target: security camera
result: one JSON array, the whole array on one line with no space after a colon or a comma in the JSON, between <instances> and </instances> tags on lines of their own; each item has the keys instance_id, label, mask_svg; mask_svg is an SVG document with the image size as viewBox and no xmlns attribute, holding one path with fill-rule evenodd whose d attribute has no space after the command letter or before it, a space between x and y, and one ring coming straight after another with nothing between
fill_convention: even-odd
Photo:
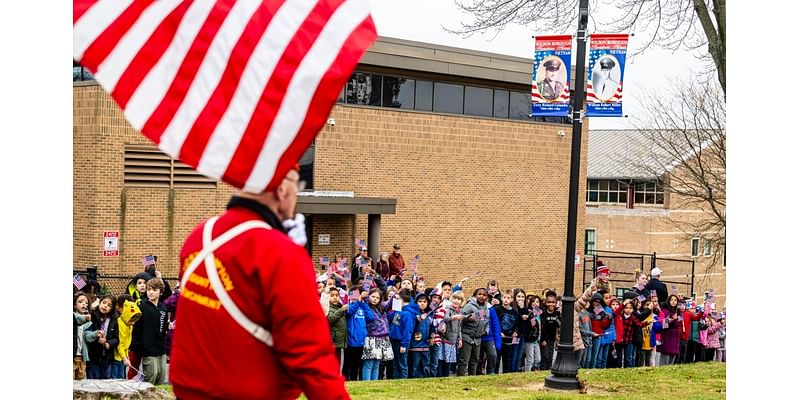
<instances>
[{"instance_id":1,"label":"security camera","mask_svg":"<svg viewBox=\"0 0 800 400\"><path fill-rule=\"evenodd\" d=\"M566 134L565 131L561 130L559 132L558 130L558 135L561 137L565 137Z\"/></svg>"},{"instance_id":2,"label":"security camera","mask_svg":"<svg viewBox=\"0 0 800 400\"><path fill-rule=\"evenodd\" d=\"M327 125L330 126L335 126L336 122L334 118L329 118L327 121Z\"/></svg>"}]
</instances>

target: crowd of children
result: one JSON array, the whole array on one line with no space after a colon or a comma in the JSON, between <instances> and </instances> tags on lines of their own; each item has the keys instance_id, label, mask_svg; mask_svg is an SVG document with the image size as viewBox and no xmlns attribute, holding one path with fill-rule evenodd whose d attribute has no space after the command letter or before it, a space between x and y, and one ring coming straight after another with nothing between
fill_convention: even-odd
<instances>
[{"instance_id":1,"label":"crowd of children","mask_svg":"<svg viewBox=\"0 0 800 400\"><path fill-rule=\"evenodd\" d=\"M170 334L174 327L175 308L179 291L171 292L165 299L166 283L151 269L135 276L128 287L129 292L115 296L107 294L98 298L95 294L81 291L74 292L73 311L73 379L136 379L157 385L166 383L166 368Z\"/></svg>"},{"instance_id":2,"label":"crowd of children","mask_svg":"<svg viewBox=\"0 0 800 400\"><path fill-rule=\"evenodd\" d=\"M470 278L465 278L456 284L443 280L430 289L423 278L402 269L398 275L384 267L382 272L363 251L351 260L341 256L321 262L324 270L317 279L321 305L329 320L332 337L344 376L349 380L367 380L457 376L544 370L552 368L561 329L561 300L554 289L545 289L540 297L519 288L501 291L493 280L467 294L463 285ZM700 304L672 292L664 302L659 302L657 292L643 289L648 275L638 273L636 283L619 298L612 296L608 278L609 268L602 265L597 277L575 303L574 347L582 368L627 368L707 361L725 361L725 312L717 312L712 293Z\"/></svg>"},{"instance_id":3,"label":"crowd of children","mask_svg":"<svg viewBox=\"0 0 800 400\"><path fill-rule=\"evenodd\" d=\"M561 329L561 308L559 295L552 289L545 289L540 297L519 288L501 291L494 279L466 294L464 285L470 276L454 284L445 280L428 289L425 279L403 265L380 268L364 252L350 260L340 256L322 266L328 269L317 278L320 303L329 321L331 337L343 376L348 380L367 380L457 376L544 370L552 368ZM597 277L575 303L574 345L581 368L626 368L706 361L725 361L725 312L716 310L712 292L707 294L702 305L673 293L660 303L656 291L645 290L646 274L637 274L635 284L620 299L612 296L608 282L608 268L603 266ZM139 379L155 384L166 383L165 373L171 333L175 326L178 289L165 297L165 282L150 269L132 278L127 293L116 296L76 292L74 296L73 333L74 379Z\"/></svg>"}]
</instances>

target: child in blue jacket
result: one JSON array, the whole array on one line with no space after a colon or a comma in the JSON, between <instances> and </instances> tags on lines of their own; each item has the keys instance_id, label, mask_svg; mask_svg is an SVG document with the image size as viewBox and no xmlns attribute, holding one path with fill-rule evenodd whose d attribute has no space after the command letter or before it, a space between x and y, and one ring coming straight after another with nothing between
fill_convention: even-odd
<instances>
[{"instance_id":1,"label":"child in blue jacket","mask_svg":"<svg viewBox=\"0 0 800 400\"><path fill-rule=\"evenodd\" d=\"M359 289L359 297L356 299L350 299L350 303L346 312L347 324L347 347L345 351L344 369L343 373L347 380L356 380L360 379L362 367L362 355L365 337L367 336L367 321L374 321L374 315L371 309L365 301L368 292L363 287Z\"/></svg>"},{"instance_id":2,"label":"child in blue jacket","mask_svg":"<svg viewBox=\"0 0 800 400\"><path fill-rule=\"evenodd\" d=\"M423 293L419 293L415 298L415 302L420 311L417 315L409 350L410 352L410 362L413 373L413 378L429 377L433 376L430 369L430 346L433 341L433 315L426 311L429 303L428 296Z\"/></svg>"},{"instance_id":3,"label":"child in blue jacket","mask_svg":"<svg viewBox=\"0 0 800 400\"><path fill-rule=\"evenodd\" d=\"M403 303L402 311L390 311L387 315L390 325L390 339L394 356L393 363L393 379L408 378L408 352L413 332L417 314L419 313L419 308L417 304L409 304L412 293L410 289L402 289L397 294Z\"/></svg>"},{"instance_id":4,"label":"child in blue jacket","mask_svg":"<svg viewBox=\"0 0 800 400\"><path fill-rule=\"evenodd\" d=\"M479 360L479 370L482 370L485 362L485 369L487 376L497 372L498 353L502 350L502 343L501 328L499 319L493 307L488 307L489 317L489 326L486 334L482 336Z\"/></svg>"}]
</instances>

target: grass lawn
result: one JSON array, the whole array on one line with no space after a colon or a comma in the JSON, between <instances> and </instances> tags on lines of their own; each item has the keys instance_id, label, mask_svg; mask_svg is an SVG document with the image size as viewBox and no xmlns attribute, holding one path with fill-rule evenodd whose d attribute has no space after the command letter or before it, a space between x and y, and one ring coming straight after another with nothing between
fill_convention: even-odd
<instances>
[{"instance_id":1,"label":"grass lawn","mask_svg":"<svg viewBox=\"0 0 800 400\"><path fill-rule=\"evenodd\" d=\"M713 363L707 362L667 367L649 368L590 370L580 370L579 376L587 382L588 392L585 396L579 393L556 391L544 388L544 379L550 372L533 372L471 377L429 378L398 381L394 380L373 382L348 382L347 387L353 399L453 399L584 399L588 396L621 399L638 399L681 398L687 399L726 398L726 367L724 363Z\"/></svg>"},{"instance_id":2,"label":"grass lawn","mask_svg":"<svg viewBox=\"0 0 800 400\"><path fill-rule=\"evenodd\" d=\"M360 382L347 382L347 388L353 399L377 400L414 399L462 399L466 400L503 399L585 399L589 396L613 399L645 399L650 400L666 398L681 399L718 399L726 397L726 364L715 362L700 363L653 368L579 370L579 375L587 384L587 394L552 390L544 388L544 379L550 372L532 372L470 377L460 377ZM159 386L171 392L171 386Z\"/></svg>"}]
</instances>

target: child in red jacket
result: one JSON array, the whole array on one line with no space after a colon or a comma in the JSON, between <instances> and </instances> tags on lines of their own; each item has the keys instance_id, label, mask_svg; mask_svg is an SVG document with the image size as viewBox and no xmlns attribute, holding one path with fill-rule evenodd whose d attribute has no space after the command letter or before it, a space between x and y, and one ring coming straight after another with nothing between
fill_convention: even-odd
<instances>
[{"instance_id":1,"label":"child in red jacket","mask_svg":"<svg viewBox=\"0 0 800 400\"><path fill-rule=\"evenodd\" d=\"M620 302L616 297L611 297L610 306L614 313L614 319L613 319L616 336L615 341L608 357L608 363L607 361L608 368L622 368L622 362L624 349L623 336L623 323L622 318L623 308Z\"/></svg>"},{"instance_id":2,"label":"child in red jacket","mask_svg":"<svg viewBox=\"0 0 800 400\"><path fill-rule=\"evenodd\" d=\"M599 293L595 293L590 300L589 311L591 320L592 340L592 345L590 349L590 353L586 362L586 368L588 369L595 368L597 359L600 355L600 341L604 331L612 324L612 316L605 311L604 308L605 304L603 300L603 296Z\"/></svg>"}]
</instances>

